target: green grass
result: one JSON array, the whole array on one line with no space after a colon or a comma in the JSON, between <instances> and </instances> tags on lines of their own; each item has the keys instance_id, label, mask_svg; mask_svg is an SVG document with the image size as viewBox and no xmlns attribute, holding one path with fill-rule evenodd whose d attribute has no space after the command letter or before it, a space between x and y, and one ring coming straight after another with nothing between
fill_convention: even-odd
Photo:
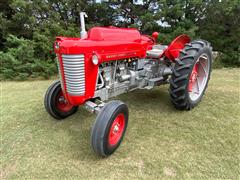
<instances>
[{"instance_id":1,"label":"green grass","mask_svg":"<svg viewBox=\"0 0 240 180\"><path fill-rule=\"evenodd\" d=\"M200 105L191 111L176 111L170 103L167 85L151 90L140 90L116 97L129 105L130 114L129 125L123 142L115 154L108 158L100 158L93 153L90 144L90 129L96 117L82 108L74 115L62 121L56 121L47 114L43 105L44 93L52 81L3 82L2 81L1 116L1 179L41 179L45 178L52 179L157 179L173 178L178 179L227 179L239 179L240 169L239 165L240 151L239 143L240 133L240 104L239 97L240 69L224 69L220 70L214 70L206 93Z\"/></svg>"}]
</instances>

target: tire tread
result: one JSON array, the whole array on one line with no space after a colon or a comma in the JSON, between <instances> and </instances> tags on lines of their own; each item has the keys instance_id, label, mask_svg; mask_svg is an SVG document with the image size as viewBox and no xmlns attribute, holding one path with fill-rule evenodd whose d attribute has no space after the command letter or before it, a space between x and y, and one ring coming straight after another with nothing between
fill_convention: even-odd
<instances>
[{"instance_id":1,"label":"tire tread","mask_svg":"<svg viewBox=\"0 0 240 180\"><path fill-rule=\"evenodd\" d=\"M192 72L193 64L194 66L196 59L197 61L196 56L199 56L199 52L203 50L210 52L211 56L209 61L212 61L212 56L211 52L212 48L210 45L210 43L204 40L198 39L200 40L195 40L187 44L186 44L184 49L180 51L180 55L176 60L176 62L173 68L173 73L171 79L169 80L170 84L169 92L170 94L171 101L175 107L176 108L182 110L189 110L196 106L199 103L193 104L193 103L189 101L187 88L190 74ZM207 82L205 90L207 88ZM210 75L209 73L209 77L210 79ZM211 67L210 70L211 72Z\"/></svg>"}]
</instances>

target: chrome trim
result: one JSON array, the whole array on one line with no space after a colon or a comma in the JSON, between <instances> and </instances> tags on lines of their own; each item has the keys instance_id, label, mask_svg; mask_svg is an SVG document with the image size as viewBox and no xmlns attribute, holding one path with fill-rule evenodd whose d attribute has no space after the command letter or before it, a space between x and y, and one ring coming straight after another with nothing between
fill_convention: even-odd
<instances>
[{"instance_id":1,"label":"chrome trim","mask_svg":"<svg viewBox=\"0 0 240 180\"><path fill-rule=\"evenodd\" d=\"M62 72L60 67L59 60L57 60L57 65L59 77L62 91L64 88L63 87L62 76Z\"/></svg>"},{"instance_id":2,"label":"chrome trim","mask_svg":"<svg viewBox=\"0 0 240 180\"><path fill-rule=\"evenodd\" d=\"M62 59L64 71L65 80L67 92L71 94L71 95L80 96L85 94L85 66L84 55L80 54L81 55L69 55L63 54L62 57Z\"/></svg>"},{"instance_id":3,"label":"chrome trim","mask_svg":"<svg viewBox=\"0 0 240 180\"><path fill-rule=\"evenodd\" d=\"M62 54L62 57L66 59L66 58L69 59L83 58L84 58L84 55L83 54L77 55L66 55Z\"/></svg>"}]
</instances>

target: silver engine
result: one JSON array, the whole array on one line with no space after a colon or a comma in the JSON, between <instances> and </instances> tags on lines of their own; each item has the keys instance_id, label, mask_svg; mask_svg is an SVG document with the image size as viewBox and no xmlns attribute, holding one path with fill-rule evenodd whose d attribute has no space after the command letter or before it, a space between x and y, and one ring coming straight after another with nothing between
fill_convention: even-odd
<instances>
[{"instance_id":1,"label":"silver engine","mask_svg":"<svg viewBox=\"0 0 240 180\"><path fill-rule=\"evenodd\" d=\"M95 92L95 98L99 98L103 101L123 93L137 89L151 89L155 86L169 82L168 81L168 77L172 72L171 67L164 63L164 61L160 59L124 59L126 60L108 62L101 64L99 67L98 79Z\"/></svg>"}]
</instances>

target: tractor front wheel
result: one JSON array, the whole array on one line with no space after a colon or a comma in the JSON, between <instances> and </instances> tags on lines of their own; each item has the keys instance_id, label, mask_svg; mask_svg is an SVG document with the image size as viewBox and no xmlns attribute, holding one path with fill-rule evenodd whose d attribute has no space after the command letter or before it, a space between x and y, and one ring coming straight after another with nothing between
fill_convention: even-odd
<instances>
[{"instance_id":1,"label":"tractor front wheel","mask_svg":"<svg viewBox=\"0 0 240 180\"><path fill-rule=\"evenodd\" d=\"M78 107L79 106L74 106L68 103L63 94L61 87L60 81L56 81L49 87L45 95L44 103L46 111L53 117L56 119L60 120L65 118L73 114L77 111Z\"/></svg>"},{"instance_id":2,"label":"tractor front wheel","mask_svg":"<svg viewBox=\"0 0 240 180\"><path fill-rule=\"evenodd\" d=\"M197 40L185 45L187 46L180 52L180 55L175 64L173 68L173 72L172 76L170 80L170 90L169 90L172 102L177 109L184 110L189 110L196 106L200 102L207 87L210 78L212 59L212 48L208 42L203 40Z\"/></svg>"},{"instance_id":3,"label":"tractor front wheel","mask_svg":"<svg viewBox=\"0 0 240 180\"><path fill-rule=\"evenodd\" d=\"M104 105L104 106L99 113L93 126L92 131L91 138L93 150L99 155L102 156L108 156L112 154L119 146L120 145L126 130L128 122L128 106L120 101L112 101Z\"/></svg>"}]
</instances>

